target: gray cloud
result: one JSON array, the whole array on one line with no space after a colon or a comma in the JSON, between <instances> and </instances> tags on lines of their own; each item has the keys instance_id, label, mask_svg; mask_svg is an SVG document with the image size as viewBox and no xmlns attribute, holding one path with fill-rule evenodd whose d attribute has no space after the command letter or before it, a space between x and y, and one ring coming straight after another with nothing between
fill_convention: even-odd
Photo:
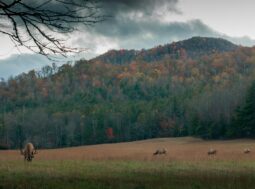
<instances>
[{"instance_id":1,"label":"gray cloud","mask_svg":"<svg viewBox=\"0 0 255 189\"><path fill-rule=\"evenodd\" d=\"M100 33L106 36L119 36L121 35L125 37L129 37L130 35L134 35L134 32L141 31L146 29L151 26L156 22L158 22L161 18L165 16L165 14L170 12L174 14L178 14L181 12L177 8L178 0L118 0L100 0L101 6L101 14L104 15L111 16L105 21L99 24L96 24L92 31L100 34ZM148 27L143 29L143 26Z\"/></svg>"},{"instance_id":2,"label":"gray cloud","mask_svg":"<svg viewBox=\"0 0 255 189\"><path fill-rule=\"evenodd\" d=\"M89 34L87 38L79 37L74 43L85 46L92 47L95 49L100 46L108 45L102 42L104 41L99 39L103 37L107 40L112 44L118 44L112 47L116 48L139 49L146 48L150 48L161 44L172 43L170 42L186 39L194 36L215 37L219 37L224 38L233 42L239 44L246 46L251 46L255 44L255 41L247 37L242 38L238 38L230 37L214 30L199 20L193 20L186 22L178 22L164 23L156 21L147 20L139 21L127 19L123 21L116 21L114 25L108 24L98 25L98 26L87 31Z\"/></svg>"},{"instance_id":3,"label":"gray cloud","mask_svg":"<svg viewBox=\"0 0 255 189\"><path fill-rule=\"evenodd\" d=\"M105 15L109 15L112 17L104 22L98 24L93 27L86 30L90 36L89 41L81 40L90 47L96 49L96 46L100 45L99 39L103 37L109 41L110 41L121 48L131 48L135 49L148 48L152 47L156 45L168 43L189 38L194 36L217 37L221 37L231 41L239 45L250 46L255 45L255 41L248 37L231 37L229 36L214 30L198 19L185 22L169 22L171 23L162 22L162 19L173 14L182 14L182 11L178 7L179 0L99 0L102 6L101 12ZM103 42L100 46L104 46Z\"/></svg>"},{"instance_id":4,"label":"gray cloud","mask_svg":"<svg viewBox=\"0 0 255 189\"><path fill-rule=\"evenodd\" d=\"M185 39L195 36L216 37L223 37L235 43L250 46L254 44L254 41L249 38L232 38L214 30L198 19L185 22L163 22L162 19L169 15L169 12L173 14L179 14L180 12L177 7L178 3L178 0L156 0L158 1L150 0L101 0L102 6L103 7L102 12L113 16L104 22L98 24L91 28L86 28L86 31L89 37L86 38L80 37L74 42L83 46L94 47L95 50L99 46L104 47L104 43L99 44L99 39L103 38L108 41L111 41L114 47L133 49L150 48L157 45ZM161 14L157 13L161 11Z\"/></svg>"},{"instance_id":5,"label":"gray cloud","mask_svg":"<svg viewBox=\"0 0 255 189\"><path fill-rule=\"evenodd\" d=\"M151 15L156 9L164 7L166 10L170 11L179 12L179 11L176 7L177 2L178 4L178 0L101 0L98 2L102 3L103 11L108 14L114 16L128 12L141 12L145 14L146 15Z\"/></svg>"}]
</instances>

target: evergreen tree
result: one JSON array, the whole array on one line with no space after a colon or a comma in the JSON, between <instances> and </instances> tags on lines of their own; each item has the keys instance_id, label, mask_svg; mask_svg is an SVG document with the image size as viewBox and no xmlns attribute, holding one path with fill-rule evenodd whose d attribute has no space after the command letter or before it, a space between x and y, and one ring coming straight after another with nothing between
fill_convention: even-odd
<instances>
[{"instance_id":1,"label":"evergreen tree","mask_svg":"<svg viewBox=\"0 0 255 189\"><path fill-rule=\"evenodd\" d=\"M241 107L237 108L236 112L236 116L234 119L234 124L233 122L234 128L234 135L238 137L255 137L255 81L253 81L250 88L248 90L245 101L244 105Z\"/></svg>"}]
</instances>

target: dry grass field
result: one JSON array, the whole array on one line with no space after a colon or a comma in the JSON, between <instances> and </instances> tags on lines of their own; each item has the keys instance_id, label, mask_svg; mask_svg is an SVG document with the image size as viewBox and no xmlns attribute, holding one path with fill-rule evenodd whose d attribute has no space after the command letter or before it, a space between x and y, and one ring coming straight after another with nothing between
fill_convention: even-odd
<instances>
[{"instance_id":1,"label":"dry grass field","mask_svg":"<svg viewBox=\"0 0 255 189\"><path fill-rule=\"evenodd\" d=\"M104 188L141 189L163 188L178 189L197 189L201 188L216 189L252 189L255 185L255 140L206 141L189 137L182 138L164 138L147 140L124 143L95 145L60 149L39 149L38 153L32 163L24 162L18 150L14 150L0 151L0 189L5 188L95 188L99 189ZM167 148L168 152L166 155L152 155L159 148ZM207 152L211 147L218 151L216 155L207 156ZM246 148L250 148L252 153L246 154L242 151Z\"/></svg>"},{"instance_id":2,"label":"dry grass field","mask_svg":"<svg viewBox=\"0 0 255 189\"><path fill-rule=\"evenodd\" d=\"M154 139L124 143L108 144L95 145L58 149L39 149L35 159L35 161L40 160L137 160L148 161L153 160L176 161L206 161L211 159L220 160L228 160L237 161L248 160L255 161L255 140L238 140L216 141L206 141L190 137L182 137L180 138L166 138ZM9 150L7 151L0 151L0 161L9 160L18 160L22 159L19 150ZM168 151L167 155L153 156L153 154L157 148L161 148L165 147ZM208 157L207 152L210 148L217 149L217 155ZM244 154L243 150L246 148L252 149L250 154Z\"/></svg>"}]
</instances>

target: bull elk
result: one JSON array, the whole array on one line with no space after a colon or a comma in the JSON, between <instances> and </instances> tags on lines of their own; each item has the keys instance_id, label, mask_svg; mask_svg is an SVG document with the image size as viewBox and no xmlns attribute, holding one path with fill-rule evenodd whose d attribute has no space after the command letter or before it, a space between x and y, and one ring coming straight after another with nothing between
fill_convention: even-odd
<instances>
[{"instance_id":1,"label":"bull elk","mask_svg":"<svg viewBox=\"0 0 255 189\"><path fill-rule=\"evenodd\" d=\"M32 161L32 158L33 160L35 154L37 154L37 151L35 149L33 144L32 143L28 143L24 146L26 147L22 150L22 149L20 150L22 155L24 155L24 160L31 161Z\"/></svg>"},{"instance_id":2,"label":"bull elk","mask_svg":"<svg viewBox=\"0 0 255 189\"><path fill-rule=\"evenodd\" d=\"M160 149L158 149L152 154L154 155L158 155L165 154L166 155L167 154L167 150L164 148Z\"/></svg>"},{"instance_id":3,"label":"bull elk","mask_svg":"<svg viewBox=\"0 0 255 189\"><path fill-rule=\"evenodd\" d=\"M210 155L216 155L217 151L218 150L212 149L211 149L207 152L209 156Z\"/></svg>"}]
</instances>

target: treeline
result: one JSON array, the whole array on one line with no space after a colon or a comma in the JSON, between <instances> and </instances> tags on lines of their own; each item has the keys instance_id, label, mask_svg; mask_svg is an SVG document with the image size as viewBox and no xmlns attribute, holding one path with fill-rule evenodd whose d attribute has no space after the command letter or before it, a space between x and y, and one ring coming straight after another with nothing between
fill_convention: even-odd
<instances>
[{"instance_id":1,"label":"treeline","mask_svg":"<svg viewBox=\"0 0 255 189\"><path fill-rule=\"evenodd\" d=\"M58 68L54 65L45 67L39 72L32 71L7 80L0 83L0 148L18 148L26 141L31 141L41 148L51 148L110 142L115 142L137 140L158 137L184 136L191 135L211 139L238 137L255 137L255 129L253 129L254 107L253 97L255 93L254 81L255 48L239 48L234 51L222 53L216 53L195 59L184 57L177 59L166 57L148 64L143 61L134 61L128 64L117 65L96 61L81 60L72 65L66 64Z\"/></svg>"}]
</instances>

